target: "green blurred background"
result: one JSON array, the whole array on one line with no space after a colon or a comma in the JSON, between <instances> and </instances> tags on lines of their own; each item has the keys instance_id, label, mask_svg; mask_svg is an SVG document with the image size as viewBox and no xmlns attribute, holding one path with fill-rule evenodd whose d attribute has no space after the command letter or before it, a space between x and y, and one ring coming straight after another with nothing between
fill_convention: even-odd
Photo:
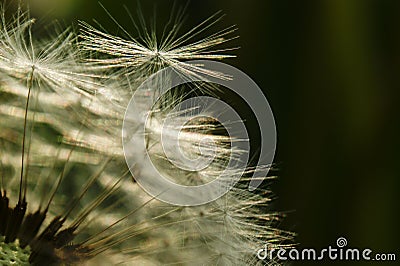
<instances>
[{"instance_id":1,"label":"green blurred background","mask_svg":"<svg viewBox=\"0 0 400 266\"><path fill-rule=\"evenodd\" d=\"M400 79L400 1L356 1L342 0L320 1L288 1L284 0L268 1L201 0L189 3L186 22L183 28L187 30L221 9L226 15L215 31L236 23L240 38L231 45L242 47L236 53L239 57L226 61L243 70L256 81L266 94L275 115L278 134L278 143L275 163L279 166L279 180L272 185L277 198L273 209L290 211L280 227L297 232L296 242L302 247L324 248L330 245L334 246L338 237L347 237L349 247L370 248L375 252L397 253L397 263L379 263L379 265L399 265L399 198L400 128L399 113ZM47 19L58 18L67 25L72 20L98 21L112 33L118 28L95 0L31 0L32 16L46 14ZM131 13L136 17L137 3L133 1L101 0L102 4L120 23L133 32L134 28L123 6L127 6ZM168 18L174 1L141 1L141 8L146 18L151 16L156 5L158 26L162 27ZM372 263L341 262L336 265L368 265ZM293 265L314 265L310 262L298 262ZM188 1L175 1L179 7ZM256 131L254 123L249 122L250 127Z\"/></svg>"}]
</instances>

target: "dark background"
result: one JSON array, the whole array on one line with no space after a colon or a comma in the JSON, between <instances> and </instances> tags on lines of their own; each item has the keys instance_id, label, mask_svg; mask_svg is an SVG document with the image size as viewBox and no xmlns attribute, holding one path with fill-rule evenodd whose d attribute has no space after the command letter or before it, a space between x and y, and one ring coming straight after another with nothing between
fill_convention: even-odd
<instances>
[{"instance_id":1,"label":"dark background","mask_svg":"<svg viewBox=\"0 0 400 266\"><path fill-rule=\"evenodd\" d=\"M203 0L190 2L183 30L187 30L221 9L226 15L224 20L213 29L217 31L233 24L238 25L240 38L231 45L242 47L235 53L239 56L226 62L238 67L255 80L264 91L274 112L278 135L278 143L275 161L279 167L279 179L272 185L277 198L273 209L290 211L280 227L295 231L298 235L295 241L303 248L308 247L321 248L336 244L336 239L342 236L348 239L348 247L369 248L375 252L395 253L399 262L399 211L398 204L400 149L399 141L400 125L399 121L400 25L400 1L350 1L346 0L316 1L260 1ZM57 17L68 25L69 21L79 19L91 22L95 19L111 32L117 30L116 26L95 0L49 1L31 0L32 15L46 13L48 18ZM132 15L136 17L137 3L133 1L102 0L101 2L116 19L130 31L134 33L134 28L122 6L127 5ZM141 1L141 10L146 18L151 17L156 3L158 25L162 28L168 17L174 1L152 1ZM372 264L339 261L336 265L351 265ZM310 261L293 265L313 265ZM178 5L185 5L187 1L176 1ZM397 265L389 262L378 265Z\"/></svg>"}]
</instances>

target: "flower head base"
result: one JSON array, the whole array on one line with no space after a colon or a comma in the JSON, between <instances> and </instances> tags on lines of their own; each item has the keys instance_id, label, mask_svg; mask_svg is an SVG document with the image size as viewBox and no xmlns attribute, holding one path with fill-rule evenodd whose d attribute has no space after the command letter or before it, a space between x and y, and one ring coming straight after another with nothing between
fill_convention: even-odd
<instances>
[{"instance_id":1,"label":"flower head base","mask_svg":"<svg viewBox=\"0 0 400 266\"><path fill-rule=\"evenodd\" d=\"M23 248L21 248L18 240L15 241L11 243L5 243L4 241L4 237L0 237L0 261L1 265L15 265L28 266L29 264L30 247Z\"/></svg>"}]
</instances>

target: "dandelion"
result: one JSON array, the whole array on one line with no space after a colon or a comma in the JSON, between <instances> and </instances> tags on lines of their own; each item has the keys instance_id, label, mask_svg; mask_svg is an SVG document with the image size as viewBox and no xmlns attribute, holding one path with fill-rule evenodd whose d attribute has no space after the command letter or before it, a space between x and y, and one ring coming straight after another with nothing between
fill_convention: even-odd
<instances>
[{"instance_id":1,"label":"dandelion","mask_svg":"<svg viewBox=\"0 0 400 266\"><path fill-rule=\"evenodd\" d=\"M82 63L82 53L73 33L63 33L54 40L36 42L31 33L33 22L28 15L19 12L13 22L7 23L3 11L0 35L0 115L0 172L1 176L0 227L0 261L2 265L207 265L254 265L255 251L267 241L279 246L293 236L277 229L273 225L281 215L277 213L264 213L272 197L269 191L249 192L245 186L248 181L245 177L228 193L214 202L195 207L174 206L160 201L144 192L132 178L123 159L121 143L121 128L125 106L144 78L165 66L172 66L183 74L194 73L199 69L181 61L193 58L205 58L224 59L223 50L211 50L216 46L228 41L231 28L190 44L189 40L213 23L208 20L181 37L177 37L179 24L173 23L171 32L167 30L158 45L154 32L146 32L141 43L132 38L128 41L101 32L86 24L81 35L85 47L93 52L110 55L115 58L90 58L90 64ZM182 102L187 94L179 90L175 93L167 94L151 111L151 119L146 123L148 151L154 162L163 172L179 183L193 185L206 183L219 175L226 165L226 157L240 151L231 151L232 140L218 122L206 117L195 116L192 109L174 110L174 106ZM183 128L170 126L166 141L175 143L177 134L189 157L216 152L211 166L191 171L174 167L162 149L162 126L168 118L179 124L187 117L190 121ZM136 179L144 175L143 167L138 160ZM220 74L202 68L201 72L224 78ZM210 139L215 148L210 147L203 139ZM103 66L94 68L92 62ZM148 97L158 95L155 90ZM168 83L168 79L160 81ZM178 17L179 22L183 11Z\"/></svg>"},{"instance_id":2,"label":"dandelion","mask_svg":"<svg viewBox=\"0 0 400 266\"><path fill-rule=\"evenodd\" d=\"M239 140L232 139L218 122L211 119L207 110L202 115L196 114L196 106L177 110L173 109L191 95L199 96L205 92L211 94L221 88L203 83L197 84L194 88L180 88L162 95L156 89L160 87L169 87L170 77L157 77L154 82L154 88L149 87L141 96L144 102L151 98L161 98L150 112L148 122L141 121L140 114L130 116L133 130L144 124L146 131L147 151L160 172L171 180L183 185L199 185L207 183L218 178L226 167L228 157L239 158L241 150L232 150L232 143ZM107 56L90 60L95 63L106 68L117 68L119 77L124 76L129 83L115 87L120 95L127 95L126 99L137 91L143 80L164 67L172 67L178 75L195 76L202 74L223 79L227 77L223 73L219 73L185 63L188 59L223 59L231 56L223 54L230 49L213 50L213 48L236 37L229 37L234 31L234 26L207 37L194 40L203 30L214 24L215 15L179 38L179 28L183 19L179 14L176 23L168 30L170 23L166 24L163 36L158 40L154 28L150 31L146 29L143 17L139 13L139 19L143 28L138 38L134 37L114 20L127 37L126 39L102 32L85 23L81 23L82 27L81 37L83 41L84 49ZM201 245L198 238L194 237L197 249L203 249L201 259L196 260L197 256L193 252L186 262L202 264L242 265L253 261L254 250L266 242L273 243L277 246L289 241L293 236L289 233L275 229L273 225L281 215L277 213L261 213L269 207L270 193L266 191L251 193L242 185L249 180L243 178L238 186L223 197L210 204L199 207L182 209L180 217L196 217L195 221L185 222L183 238L190 239L193 234L204 240ZM176 167L179 160L173 152L167 155L168 149L173 150L172 145L178 144L188 157L213 155L213 161L207 168L195 170L198 165L183 165ZM144 178L147 167L139 162L133 168L137 174L135 178ZM228 179L241 169L233 169L221 178ZM135 158L139 161L145 152L136 148ZM187 240L183 246L190 250L191 243ZM176 226L178 231L182 231L182 222ZM134 135L129 138L142 138L138 134ZM202 140L209 139L215 146ZM246 169L247 173L252 173L253 169ZM179 120L190 121L185 124ZM174 120L169 124L167 120Z\"/></svg>"}]
</instances>

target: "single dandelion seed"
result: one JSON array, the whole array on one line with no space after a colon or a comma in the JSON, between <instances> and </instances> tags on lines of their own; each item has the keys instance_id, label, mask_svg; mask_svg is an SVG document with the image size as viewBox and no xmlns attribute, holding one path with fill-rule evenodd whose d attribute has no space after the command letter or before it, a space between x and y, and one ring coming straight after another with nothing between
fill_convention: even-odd
<instances>
[{"instance_id":1,"label":"single dandelion seed","mask_svg":"<svg viewBox=\"0 0 400 266\"><path fill-rule=\"evenodd\" d=\"M80 59L82 55L81 50L76 48L76 38L73 33L67 30L57 36L52 40L45 43L41 41L33 39L31 29L36 20L31 18L19 8L12 21L8 24L5 17L5 11L1 9L0 52L0 71L7 76L18 80L29 79L30 77L43 83L43 87L53 90L61 94L65 95L73 92L86 95L93 94L98 88L98 84L93 81L92 76L84 71L88 69L83 67Z\"/></svg>"},{"instance_id":2,"label":"single dandelion seed","mask_svg":"<svg viewBox=\"0 0 400 266\"><path fill-rule=\"evenodd\" d=\"M125 39L99 30L85 22L81 22L81 33L82 43L85 49L94 52L107 55L110 57L98 59L94 58L90 60L96 65L107 69L114 68L123 68L124 73L138 78L147 77L161 69L170 66L174 67L176 71L184 75L197 75L198 72L222 78L226 78L223 73L215 72L185 63L186 60L201 59L210 59L219 60L235 56L226 53L237 48L215 48L238 37L232 35L236 30L235 25L197 40L194 39L219 22L223 18L219 12L205 20L184 34L178 35L184 22L185 8L181 9L176 12L172 11L170 19L165 25L162 36L158 39L154 22L149 30L142 13L138 10L138 17L141 24L136 23L128 10L131 20L138 32L139 36L135 38L117 22L107 10L103 7L106 12L126 36Z\"/></svg>"}]
</instances>

